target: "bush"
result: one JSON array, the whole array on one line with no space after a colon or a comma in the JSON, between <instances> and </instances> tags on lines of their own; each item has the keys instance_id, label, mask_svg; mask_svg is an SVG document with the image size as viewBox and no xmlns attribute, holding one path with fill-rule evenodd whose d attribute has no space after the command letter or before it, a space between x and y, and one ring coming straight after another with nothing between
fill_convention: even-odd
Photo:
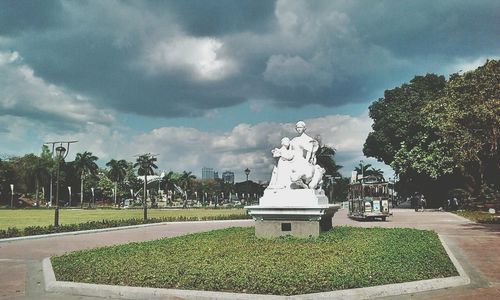
<instances>
[{"instance_id":1,"label":"bush","mask_svg":"<svg viewBox=\"0 0 500 300\"><path fill-rule=\"evenodd\" d=\"M474 222L486 224L500 224L500 218L495 215L496 214L491 214L487 212L481 211L460 210L455 212L456 214L466 218Z\"/></svg>"},{"instance_id":2,"label":"bush","mask_svg":"<svg viewBox=\"0 0 500 300\"><path fill-rule=\"evenodd\" d=\"M9 228L6 230L0 230L0 238L8 238L24 236L38 235L65 232L100 229L135 225L165 222L196 221L227 220L247 219L252 217L247 215L235 214L230 215L219 215L213 216L191 217L180 216L172 217L150 218L145 222L141 219L130 219L112 220L90 221L84 223L74 224L61 224L60 226L56 227L52 225L46 226L30 226L20 230L16 228Z\"/></svg>"}]
</instances>

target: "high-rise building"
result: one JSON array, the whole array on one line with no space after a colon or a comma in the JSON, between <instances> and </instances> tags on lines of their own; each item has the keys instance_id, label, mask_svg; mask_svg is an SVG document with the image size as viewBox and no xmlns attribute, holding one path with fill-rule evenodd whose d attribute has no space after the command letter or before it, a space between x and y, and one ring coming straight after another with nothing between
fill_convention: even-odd
<instances>
[{"instance_id":1,"label":"high-rise building","mask_svg":"<svg viewBox=\"0 0 500 300\"><path fill-rule=\"evenodd\" d=\"M234 172L228 171L226 171L222 173L222 179L224 183L229 183L234 184Z\"/></svg>"},{"instance_id":2,"label":"high-rise building","mask_svg":"<svg viewBox=\"0 0 500 300\"><path fill-rule=\"evenodd\" d=\"M219 176L218 171L215 171L213 177L214 180L218 180L219 178Z\"/></svg>"},{"instance_id":3,"label":"high-rise building","mask_svg":"<svg viewBox=\"0 0 500 300\"><path fill-rule=\"evenodd\" d=\"M202 180L213 180L214 178L214 172L213 168L202 167Z\"/></svg>"}]
</instances>

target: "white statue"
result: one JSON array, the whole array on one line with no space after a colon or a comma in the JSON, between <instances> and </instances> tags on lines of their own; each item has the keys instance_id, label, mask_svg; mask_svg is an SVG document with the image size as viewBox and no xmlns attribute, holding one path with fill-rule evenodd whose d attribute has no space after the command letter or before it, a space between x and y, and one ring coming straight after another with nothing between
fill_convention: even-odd
<instances>
[{"instance_id":1,"label":"white statue","mask_svg":"<svg viewBox=\"0 0 500 300\"><path fill-rule=\"evenodd\" d=\"M269 187L275 189L315 189L320 186L325 170L316 164L316 159L315 154L319 147L319 143L305 133L306 125L302 120L296 123L296 130L299 135L290 141L287 137L282 139L282 146L280 149L276 148L272 150L273 157L279 157L278 164L273 168L273 172Z\"/></svg>"},{"instance_id":2,"label":"white statue","mask_svg":"<svg viewBox=\"0 0 500 300\"><path fill-rule=\"evenodd\" d=\"M290 188L291 182L292 168L292 164L291 160L293 159L294 155L293 151L290 148L290 142L289 138L285 137L281 140L282 148L276 148L272 150L273 157L278 158L277 166L274 166L272 175L269 187L274 188Z\"/></svg>"}]
</instances>

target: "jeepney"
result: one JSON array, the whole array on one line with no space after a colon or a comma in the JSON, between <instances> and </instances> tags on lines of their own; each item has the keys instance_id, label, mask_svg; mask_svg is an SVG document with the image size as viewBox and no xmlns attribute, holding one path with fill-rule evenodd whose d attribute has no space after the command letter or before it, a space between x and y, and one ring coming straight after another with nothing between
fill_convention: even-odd
<instances>
[{"instance_id":1,"label":"jeepney","mask_svg":"<svg viewBox=\"0 0 500 300\"><path fill-rule=\"evenodd\" d=\"M379 218L385 221L387 217L393 215L390 211L390 202L388 182L378 180L378 179L363 179L360 181L351 183L349 187L348 202L348 217L355 219L366 219L366 220Z\"/></svg>"}]
</instances>

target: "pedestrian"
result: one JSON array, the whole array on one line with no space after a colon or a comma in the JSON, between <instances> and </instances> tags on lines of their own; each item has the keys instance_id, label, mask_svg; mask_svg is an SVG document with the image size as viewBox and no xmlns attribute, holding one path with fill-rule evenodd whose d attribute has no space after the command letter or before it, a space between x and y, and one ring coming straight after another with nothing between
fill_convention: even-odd
<instances>
[{"instance_id":1,"label":"pedestrian","mask_svg":"<svg viewBox=\"0 0 500 300\"><path fill-rule=\"evenodd\" d=\"M421 204L420 202L420 198L417 192L415 192L415 194L413 196L411 200L412 202L412 206L415 210L415 212L418 212Z\"/></svg>"},{"instance_id":2,"label":"pedestrian","mask_svg":"<svg viewBox=\"0 0 500 300\"><path fill-rule=\"evenodd\" d=\"M426 207L426 200L424 196L425 195L421 195L421 199L420 199L422 211L423 212Z\"/></svg>"}]
</instances>

